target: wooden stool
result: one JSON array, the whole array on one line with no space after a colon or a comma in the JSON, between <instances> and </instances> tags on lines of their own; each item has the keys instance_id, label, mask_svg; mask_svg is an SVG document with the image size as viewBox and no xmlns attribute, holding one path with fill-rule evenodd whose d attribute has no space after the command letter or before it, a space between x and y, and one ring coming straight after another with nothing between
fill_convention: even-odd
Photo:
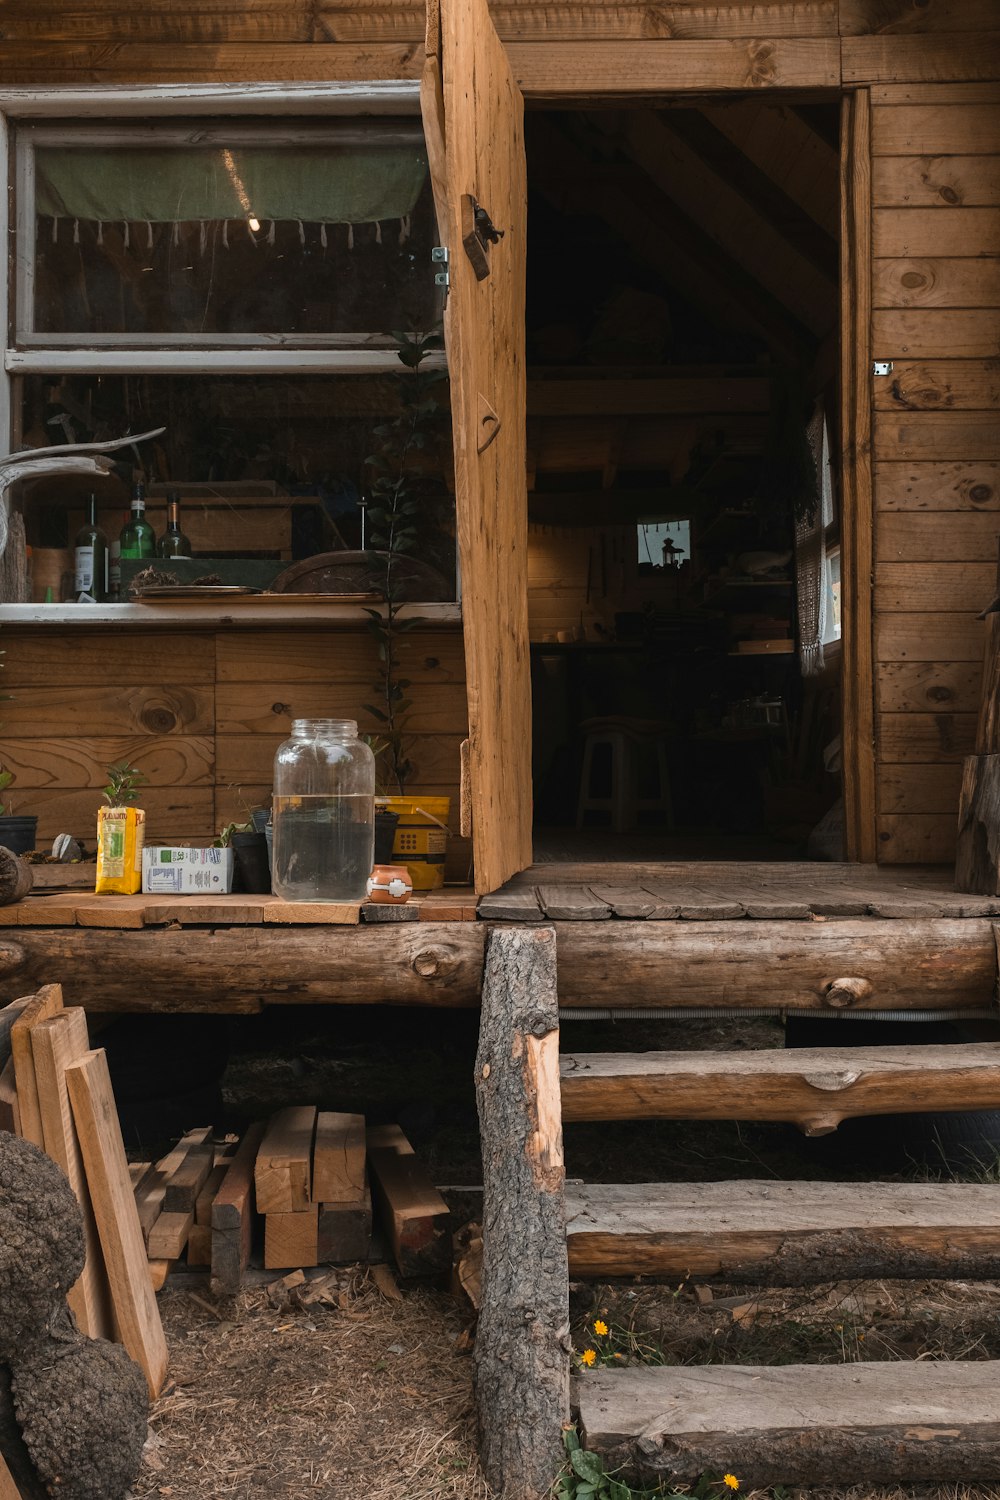
<instances>
[{"instance_id":1,"label":"wooden stool","mask_svg":"<svg viewBox=\"0 0 1000 1500\"><path fill-rule=\"evenodd\" d=\"M667 726L658 721L619 717L588 719L580 726L586 730L576 826L582 830L587 812L597 811L610 813L612 832L621 833L635 828L640 813L657 811L664 814L666 827L673 828L674 824L666 746ZM658 775L657 795L648 799L637 796L641 753L644 747L653 747ZM610 797L593 796L592 786L595 752L607 746L610 763Z\"/></svg>"}]
</instances>

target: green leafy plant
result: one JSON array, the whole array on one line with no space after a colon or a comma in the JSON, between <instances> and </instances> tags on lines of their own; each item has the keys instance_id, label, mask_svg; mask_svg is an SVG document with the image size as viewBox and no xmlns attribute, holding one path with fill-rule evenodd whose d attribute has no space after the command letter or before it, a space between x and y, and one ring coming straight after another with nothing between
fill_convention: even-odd
<instances>
[{"instance_id":1,"label":"green leafy plant","mask_svg":"<svg viewBox=\"0 0 1000 1500\"><path fill-rule=\"evenodd\" d=\"M671 1485L657 1485L651 1488L636 1488L608 1470L600 1456L583 1448L575 1428L567 1426L562 1433L568 1464L557 1480L552 1492L553 1500L720 1500L724 1497L734 1500L740 1489L739 1481L731 1474L720 1476L705 1473L689 1488L678 1489ZM784 1491L779 1487L772 1492L775 1500L789 1500Z\"/></svg>"},{"instance_id":2,"label":"green leafy plant","mask_svg":"<svg viewBox=\"0 0 1000 1500\"><path fill-rule=\"evenodd\" d=\"M147 778L140 770L124 761L106 767L108 783L102 790L106 803L113 807L124 807L137 801L139 787L147 782Z\"/></svg>"},{"instance_id":3,"label":"green leafy plant","mask_svg":"<svg viewBox=\"0 0 1000 1500\"><path fill-rule=\"evenodd\" d=\"M230 822L223 827L214 841L212 847L219 848L230 848L233 834L240 832L253 832L255 828L251 820L241 822Z\"/></svg>"},{"instance_id":4,"label":"green leafy plant","mask_svg":"<svg viewBox=\"0 0 1000 1500\"><path fill-rule=\"evenodd\" d=\"M0 771L0 792L5 791L7 787L11 785L14 780L14 773L9 770ZM6 804L0 802L0 816L5 816L9 814L10 810Z\"/></svg>"},{"instance_id":5,"label":"green leafy plant","mask_svg":"<svg viewBox=\"0 0 1000 1500\"><path fill-rule=\"evenodd\" d=\"M230 784L228 790L233 793L245 816L243 820L232 821L223 826L211 847L226 848L230 846L233 834L257 831L254 821L254 812L262 809L256 809L252 807L243 795L242 787Z\"/></svg>"},{"instance_id":6,"label":"green leafy plant","mask_svg":"<svg viewBox=\"0 0 1000 1500\"><path fill-rule=\"evenodd\" d=\"M370 545L380 557L376 578L385 604L368 610L368 625L378 648L377 701L364 707L382 726L377 737L384 742L384 781L402 795L414 768L405 749L412 701L407 695L412 683L401 675L398 651L401 636L421 623L417 617L402 617L405 588L400 577L400 562L417 551L418 521L426 496L427 478L414 460L428 446L446 414L432 388L446 378L444 372L421 369L428 354L443 347L439 333L412 336L396 333L395 337L404 371L396 379L400 405L399 417L375 427L376 449L365 462L372 475L368 513Z\"/></svg>"}]
</instances>

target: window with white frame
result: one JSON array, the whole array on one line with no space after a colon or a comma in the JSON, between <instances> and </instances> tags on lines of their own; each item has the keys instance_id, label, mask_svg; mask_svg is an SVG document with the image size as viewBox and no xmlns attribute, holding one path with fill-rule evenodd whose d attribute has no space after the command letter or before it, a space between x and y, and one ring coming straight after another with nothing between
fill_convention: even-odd
<instances>
[{"instance_id":1,"label":"window with white frame","mask_svg":"<svg viewBox=\"0 0 1000 1500\"><path fill-rule=\"evenodd\" d=\"M224 119L207 112L202 117L146 120L52 118L13 120L15 271L8 295L6 370L11 449L100 442L162 426L166 431L140 449L122 451L106 479L44 476L14 492L27 543L25 583L36 603L74 601L73 546L89 490L96 493L99 526L113 543L135 479L145 480L149 521L162 528L170 492L177 491L192 560L170 565L186 584L199 570L232 585L266 588L295 568L309 581L308 559L320 553L338 577L337 556L364 552L366 507L378 470L372 465L406 402L401 384L411 372L413 352L440 323L442 307L430 251L438 236L420 119L406 114ZM421 358L420 373L438 369L436 436L425 433L408 455L420 501L414 519L413 598L435 601L455 600L454 523L443 355L435 350ZM346 570L345 593L364 592L362 572Z\"/></svg>"}]
</instances>

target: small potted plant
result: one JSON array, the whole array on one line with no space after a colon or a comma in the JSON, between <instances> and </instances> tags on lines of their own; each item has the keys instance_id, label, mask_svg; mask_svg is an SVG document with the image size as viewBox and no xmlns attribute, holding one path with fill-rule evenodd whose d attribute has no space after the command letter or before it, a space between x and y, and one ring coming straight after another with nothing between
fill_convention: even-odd
<instances>
[{"instance_id":1,"label":"small potted plant","mask_svg":"<svg viewBox=\"0 0 1000 1500\"><path fill-rule=\"evenodd\" d=\"M233 892L267 894L271 893L271 878L265 832L258 825L257 813L263 810L252 810L244 805L247 816L243 821L231 822L224 826L215 842L215 847L232 848L234 869Z\"/></svg>"},{"instance_id":2,"label":"small potted plant","mask_svg":"<svg viewBox=\"0 0 1000 1500\"><path fill-rule=\"evenodd\" d=\"M31 853L35 846L37 827L37 815L12 815L9 804L0 801L0 845L17 854ZM0 774L0 796L14 781L14 772L4 769Z\"/></svg>"}]
</instances>

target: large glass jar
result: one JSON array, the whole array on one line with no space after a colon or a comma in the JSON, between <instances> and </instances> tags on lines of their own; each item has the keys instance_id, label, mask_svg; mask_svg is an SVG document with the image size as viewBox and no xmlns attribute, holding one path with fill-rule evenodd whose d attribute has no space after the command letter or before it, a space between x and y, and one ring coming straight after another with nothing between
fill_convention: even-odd
<instances>
[{"instance_id":1,"label":"large glass jar","mask_svg":"<svg viewBox=\"0 0 1000 1500\"><path fill-rule=\"evenodd\" d=\"M369 746L357 738L357 723L346 719L293 720L291 737L280 746L275 756L273 788L273 893L289 901L357 900L363 898L374 858L374 816L375 758Z\"/></svg>"}]
</instances>

